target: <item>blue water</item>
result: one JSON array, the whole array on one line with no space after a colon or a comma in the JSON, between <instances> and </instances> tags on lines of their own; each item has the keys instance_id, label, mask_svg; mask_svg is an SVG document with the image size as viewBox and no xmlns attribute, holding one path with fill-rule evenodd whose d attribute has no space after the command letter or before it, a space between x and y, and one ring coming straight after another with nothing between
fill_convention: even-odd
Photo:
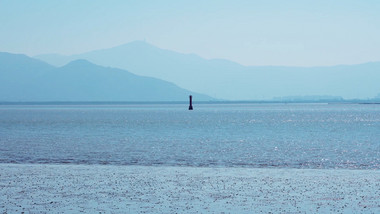
<instances>
[{"instance_id":1,"label":"blue water","mask_svg":"<svg viewBox=\"0 0 380 214\"><path fill-rule=\"evenodd\" d=\"M138 105L127 104L119 105L0 105L0 163L36 163L85 164L144 165L234 167L317 168L373 169L380 169L380 105L340 104L197 104L194 111L188 111L186 104L144 104Z\"/></svg>"}]
</instances>

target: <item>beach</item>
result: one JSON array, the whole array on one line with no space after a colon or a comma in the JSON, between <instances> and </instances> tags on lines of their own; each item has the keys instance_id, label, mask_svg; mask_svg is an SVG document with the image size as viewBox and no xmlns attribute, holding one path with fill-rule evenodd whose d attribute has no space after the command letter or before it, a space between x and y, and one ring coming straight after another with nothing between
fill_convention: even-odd
<instances>
[{"instance_id":1,"label":"beach","mask_svg":"<svg viewBox=\"0 0 380 214\"><path fill-rule=\"evenodd\" d=\"M0 213L7 213L181 213L380 213L380 170L313 169L229 168L174 167L166 166L126 166L104 165L62 165L40 164L0 164Z\"/></svg>"}]
</instances>

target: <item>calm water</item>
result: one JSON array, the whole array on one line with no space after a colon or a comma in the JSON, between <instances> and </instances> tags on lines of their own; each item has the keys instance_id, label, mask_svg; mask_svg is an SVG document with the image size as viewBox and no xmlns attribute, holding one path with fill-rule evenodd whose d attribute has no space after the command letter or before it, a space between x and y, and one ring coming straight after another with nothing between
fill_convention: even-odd
<instances>
[{"instance_id":1,"label":"calm water","mask_svg":"<svg viewBox=\"0 0 380 214\"><path fill-rule=\"evenodd\" d=\"M0 105L0 163L47 163L141 165L211 166L222 167L262 167L380 169L380 105L338 104L331 105L321 104L208 104L196 105L194 111L187 111L187 105L176 104L156 105L104 105L20 106Z\"/></svg>"}]
</instances>

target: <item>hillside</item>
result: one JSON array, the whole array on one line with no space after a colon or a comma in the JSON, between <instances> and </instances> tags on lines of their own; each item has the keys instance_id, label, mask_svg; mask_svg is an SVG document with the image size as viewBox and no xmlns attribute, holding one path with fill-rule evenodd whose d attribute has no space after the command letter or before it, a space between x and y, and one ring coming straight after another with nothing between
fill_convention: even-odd
<instances>
[{"instance_id":1,"label":"hillside","mask_svg":"<svg viewBox=\"0 0 380 214\"><path fill-rule=\"evenodd\" d=\"M76 59L86 59L94 63L105 66L110 66L129 70L138 75L150 76L172 82L183 88L201 93L207 94L220 99L241 100L252 100L271 99L275 97L323 95L332 96L340 96L346 99L365 99L375 97L380 91L380 85L377 80L380 79L380 63L376 62L356 65L344 65L325 67L293 67L271 66L245 66L226 60L217 59L211 60L204 59L194 54L183 54L158 48L145 42L138 41L108 49L99 50L71 56L53 55L44 55L36 56L37 58L56 65L61 65Z\"/></svg>"},{"instance_id":2,"label":"hillside","mask_svg":"<svg viewBox=\"0 0 380 214\"><path fill-rule=\"evenodd\" d=\"M86 60L75 60L61 67L55 67L41 61L22 55L4 53L0 53L0 101L188 101L188 95L192 94L195 101L199 100L203 101L212 99L211 97L191 92L183 89L169 82L153 78L135 75L125 70L95 65Z\"/></svg>"}]
</instances>

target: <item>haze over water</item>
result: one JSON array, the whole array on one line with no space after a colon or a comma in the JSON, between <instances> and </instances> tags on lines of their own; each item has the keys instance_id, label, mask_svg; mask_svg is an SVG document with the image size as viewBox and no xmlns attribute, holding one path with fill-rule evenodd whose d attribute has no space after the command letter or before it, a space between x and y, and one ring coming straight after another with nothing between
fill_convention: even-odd
<instances>
[{"instance_id":1,"label":"haze over water","mask_svg":"<svg viewBox=\"0 0 380 214\"><path fill-rule=\"evenodd\" d=\"M194 106L195 111L188 111L185 104L108 105L0 105L0 163L86 164L139 165L237 167L284 168L329 168L352 169L380 169L380 107L376 105L337 104L199 104Z\"/></svg>"}]
</instances>

